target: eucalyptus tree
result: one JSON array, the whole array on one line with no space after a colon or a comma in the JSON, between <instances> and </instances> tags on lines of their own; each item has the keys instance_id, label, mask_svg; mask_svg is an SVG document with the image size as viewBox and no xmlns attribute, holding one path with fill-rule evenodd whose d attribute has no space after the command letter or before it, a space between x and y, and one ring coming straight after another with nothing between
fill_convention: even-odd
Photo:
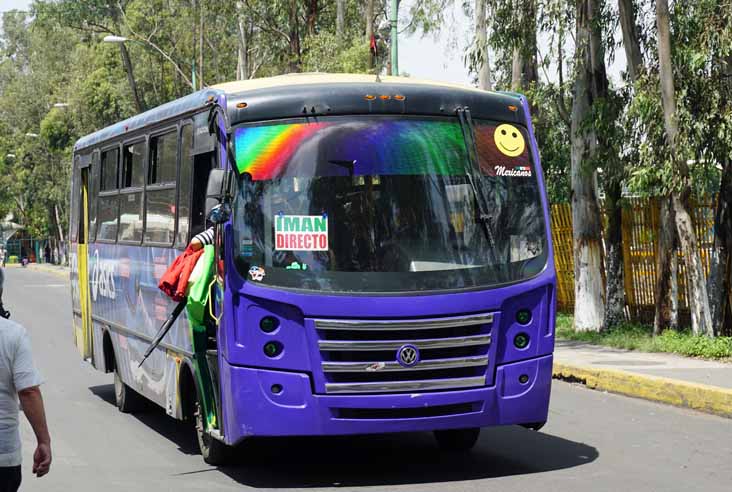
<instances>
[{"instance_id":1,"label":"eucalyptus tree","mask_svg":"<svg viewBox=\"0 0 732 492\"><path fill-rule=\"evenodd\" d=\"M670 16L667 0L656 0L656 9L659 67L659 72L665 131L670 152L671 163L677 179L677 183L670 196L675 219L675 223L681 247L683 251L689 280L689 305L691 312L693 332L697 334L713 334L706 281L699 253L698 243L691 216L688 210L688 199L691 194L690 170L681 147L676 100L672 55Z\"/></svg>"},{"instance_id":2,"label":"eucalyptus tree","mask_svg":"<svg viewBox=\"0 0 732 492\"><path fill-rule=\"evenodd\" d=\"M573 235L575 268L575 329L579 331L598 331L602 329L605 312L605 302L603 294L603 259L601 233L601 218L597 192L597 158L603 151L597 132L591 121L593 112L600 102L607 99L608 85L604 56L601 14L603 6L602 0L576 0L575 73L574 95L571 118L571 172Z\"/></svg>"}]
</instances>

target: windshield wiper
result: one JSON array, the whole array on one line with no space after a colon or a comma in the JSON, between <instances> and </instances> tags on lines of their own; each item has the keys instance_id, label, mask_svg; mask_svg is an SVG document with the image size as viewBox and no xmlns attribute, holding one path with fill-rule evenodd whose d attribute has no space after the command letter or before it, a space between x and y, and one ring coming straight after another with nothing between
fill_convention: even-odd
<instances>
[{"instance_id":1,"label":"windshield wiper","mask_svg":"<svg viewBox=\"0 0 732 492\"><path fill-rule=\"evenodd\" d=\"M479 167L477 147L474 136L474 128L471 115L469 109L459 107L456 111L460 125L468 156L467 161L464 161L464 169L477 206L479 218L485 236L490 246L491 256L493 257L494 265L498 264L496 253L496 246L494 236L491 225L492 217L487 213L486 206L486 200L481 191L476 184L475 174Z\"/></svg>"},{"instance_id":2,"label":"windshield wiper","mask_svg":"<svg viewBox=\"0 0 732 492\"><path fill-rule=\"evenodd\" d=\"M338 166L346 168L348 170L351 177L354 176L355 169L356 163L357 165L357 160L342 160L335 159L331 160L328 160L329 163L334 164Z\"/></svg>"}]
</instances>

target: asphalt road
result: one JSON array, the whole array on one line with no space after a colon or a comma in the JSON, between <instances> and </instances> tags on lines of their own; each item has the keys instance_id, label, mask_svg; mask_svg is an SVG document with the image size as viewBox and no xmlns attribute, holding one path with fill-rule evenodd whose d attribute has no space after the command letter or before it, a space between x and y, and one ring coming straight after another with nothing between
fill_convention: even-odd
<instances>
[{"instance_id":1,"label":"asphalt road","mask_svg":"<svg viewBox=\"0 0 732 492\"><path fill-rule=\"evenodd\" d=\"M115 407L111 375L101 374L80 360L72 341L68 281L62 276L18 268L6 270L5 303L16 321L23 323L31 333L37 365L46 379L43 389L51 429L54 460L50 474L39 480L29 474L34 440L29 426L24 422L24 491L161 491L270 489L275 490L323 490L332 488L395 491L625 491L732 491L732 421L615 395L605 394L560 382L554 382L549 424L539 433L515 427L484 429L477 448L468 456L452 457L439 454L430 434L344 438L306 438L251 441L247 454L237 465L219 469L207 465L200 459L192 430L166 416L161 409L133 416L119 413Z\"/></svg>"}]
</instances>

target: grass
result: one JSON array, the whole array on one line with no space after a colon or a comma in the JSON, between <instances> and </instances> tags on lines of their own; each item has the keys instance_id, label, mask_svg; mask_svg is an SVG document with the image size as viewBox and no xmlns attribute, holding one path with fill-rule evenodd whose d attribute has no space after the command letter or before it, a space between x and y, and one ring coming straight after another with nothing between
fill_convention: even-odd
<instances>
[{"instance_id":1,"label":"grass","mask_svg":"<svg viewBox=\"0 0 732 492\"><path fill-rule=\"evenodd\" d=\"M557 314L556 331L558 339L579 341L609 347L647 352L662 352L709 359L732 359L732 337L721 337L711 338L703 336L695 336L689 331L673 331L669 330L656 337L652 336L652 327L634 324L625 324L615 329L603 333L589 332L573 332L573 316L565 314Z\"/></svg>"}]
</instances>

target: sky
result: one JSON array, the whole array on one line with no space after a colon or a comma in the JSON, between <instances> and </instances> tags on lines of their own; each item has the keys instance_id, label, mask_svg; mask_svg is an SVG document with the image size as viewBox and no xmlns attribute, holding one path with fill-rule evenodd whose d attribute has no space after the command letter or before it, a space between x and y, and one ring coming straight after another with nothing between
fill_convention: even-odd
<instances>
[{"instance_id":1,"label":"sky","mask_svg":"<svg viewBox=\"0 0 732 492\"><path fill-rule=\"evenodd\" d=\"M464 16L461 8L457 5L448 11L445 16L449 23L441 35L436 37L432 36L423 37L417 34L410 36L402 34L399 39L399 70L413 77L439 81L470 85L472 78L463 62L465 49L472 39L473 27L469 19ZM616 52L615 60L608 70L609 76L614 82L619 83L621 70L625 67L625 52L621 49ZM0 12L14 9L27 10L32 0L0 0ZM403 19L415 0L402 0L400 10ZM539 38L539 50L542 51L543 40ZM401 22L400 29L405 26Z\"/></svg>"}]
</instances>

